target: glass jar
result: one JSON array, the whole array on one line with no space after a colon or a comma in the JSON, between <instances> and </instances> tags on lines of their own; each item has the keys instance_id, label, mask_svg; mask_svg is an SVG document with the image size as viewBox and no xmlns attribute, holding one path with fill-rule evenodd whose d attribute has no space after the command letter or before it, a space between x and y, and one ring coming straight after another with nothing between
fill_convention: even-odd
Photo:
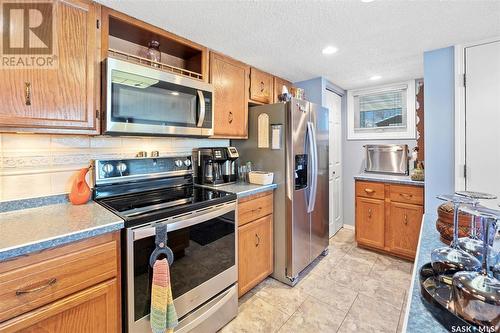
<instances>
[{"instance_id":1,"label":"glass jar","mask_svg":"<svg viewBox=\"0 0 500 333\"><path fill-rule=\"evenodd\" d=\"M146 57L150 60L156 62L161 62L161 53L159 48L160 44L157 40L153 40L148 43L148 50L146 54ZM153 63L151 63L151 66L156 67L160 67L159 64Z\"/></svg>"}]
</instances>

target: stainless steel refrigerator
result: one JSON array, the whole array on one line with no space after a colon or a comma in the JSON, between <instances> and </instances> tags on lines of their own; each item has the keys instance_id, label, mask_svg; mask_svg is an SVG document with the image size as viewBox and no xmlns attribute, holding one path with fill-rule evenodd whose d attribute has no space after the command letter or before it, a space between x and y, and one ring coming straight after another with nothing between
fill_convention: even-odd
<instances>
[{"instance_id":1,"label":"stainless steel refrigerator","mask_svg":"<svg viewBox=\"0 0 500 333\"><path fill-rule=\"evenodd\" d=\"M274 172L274 182L278 184L274 197L274 268L273 277L290 285L294 285L300 272L322 253L326 255L328 246L329 207L328 202L328 144L329 140L328 109L303 100L293 99L290 102L253 107L249 111L249 139L232 141L240 153L241 164L251 160L255 170ZM261 136L260 147L258 138L259 123ZM266 149L266 141L269 141Z\"/></svg>"}]
</instances>

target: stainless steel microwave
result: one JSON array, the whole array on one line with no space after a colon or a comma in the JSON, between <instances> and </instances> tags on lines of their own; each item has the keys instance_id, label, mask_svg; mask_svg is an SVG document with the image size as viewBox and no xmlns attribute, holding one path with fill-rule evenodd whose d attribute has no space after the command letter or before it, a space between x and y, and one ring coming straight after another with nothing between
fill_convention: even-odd
<instances>
[{"instance_id":1,"label":"stainless steel microwave","mask_svg":"<svg viewBox=\"0 0 500 333\"><path fill-rule=\"evenodd\" d=\"M211 84L169 73L153 67L135 64L114 58L107 58L104 64L105 68L103 72L103 94L105 102L105 115L103 119L104 134L116 135L191 136L205 137L213 135L213 89Z\"/></svg>"}]
</instances>

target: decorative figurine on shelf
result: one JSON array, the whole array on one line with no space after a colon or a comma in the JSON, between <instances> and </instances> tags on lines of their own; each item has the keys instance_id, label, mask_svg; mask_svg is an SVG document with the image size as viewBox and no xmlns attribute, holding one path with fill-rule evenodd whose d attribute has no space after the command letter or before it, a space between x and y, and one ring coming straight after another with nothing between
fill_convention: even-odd
<instances>
[{"instance_id":1,"label":"decorative figurine on shelf","mask_svg":"<svg viewBox=\"0 0 500 333\"><path fill-rule=\"evenodd\" d=\"M75 179L74 179L69 197L70 202L74 205L78 205L87 203L91 196L91 192L90 188L85 179L86 175L90 168L89 167L80 169Z\"/></svg>"},{"instance_id":2,"label":"decorative figurine on shelf","mask_svg":"<svg viewBox=\"0 0 500 333\"><path fill-rule=\"evenodd\" d=\"M292 96L288 91L288 89L284 84L282 87L282 92L279 96L278 94L278 100L281 102L286 102L290 100Z\"/></svg>"},{"instance_id":3,"label":"decorative figurine on shelf","mask_svg":"<svg viewBox=\"0 0 500 333\"><path fill-rule=\"evenodd\" d=\"M409 164L410 178L415 181L424 181L424 166L423 161L419 161L418 158L418 153L419 149L418 147L414 147L414 148L411 155Z\"/></svg>"},{"instance_id":4,"label":"decorative figurine on shelf","mask_svg":"<svg viewBox=\"0 0 500 333\"><path fill-rule=\"evenodd\" d=\"M157 63L161 62L161 53L160 48L159 50L160 45L159 41L153 40L148 43L148 49L146 55L147 58L152 61L151 66L156 67L160 67L159 64L154 63L152 62L157 62Z\"/></svg>"}]
</instances>

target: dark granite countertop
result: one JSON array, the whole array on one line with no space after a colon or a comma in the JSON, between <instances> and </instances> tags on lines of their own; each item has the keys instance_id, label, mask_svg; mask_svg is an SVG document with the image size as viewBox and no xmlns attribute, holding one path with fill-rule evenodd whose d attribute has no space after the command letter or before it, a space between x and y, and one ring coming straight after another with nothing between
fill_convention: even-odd
<instances>
[{"instance_id":1,"label":"dark granite countertop","mask_svg":"<svg viewBox=\"0 0 500 333\"><path fill-rule=\"evenodd\" d=\"M407 333L435 333L448 332L432 315L427 309L423 302L425 302L421 297L419 284L418 271L422 266L430 261L431 250L445 245L439 240L439 234L435 227L436 217L424 215L422 223L417 255L414 265L412 283L408 300L408 305L406 310L405 327Z\"/></svg>"},{"instance_id":2,"label":"dark granite countertop","mask_svg":"<svg viewBox=\"0 0 500 333\"><path fill-rule=\"evenodd\" d=\"M19 256L91 237L121 229L125 226L123 220L95 202L91 201L87 204L75 206L69 203L47 204L36 208L23 208L30 205L17 203L17 210L4 209L9 211L0 214L0 262ZM2 206L8 206L5 202Z\"/></svg>"},{"instance_id":3,"label":"dark granite countertop","mask_svg":"<svg viewBox=\"0 0 500 333\"><path fill-rule=\"evenodd\" d=\"M357 180L371 181L375 181L391 183L397 184L408 185L419 186L424 187L424 181L417 181L411 180L410 176L402 175L381 174L373 173L362 173L353 177Z\"/></svg>"}]
</instances>

